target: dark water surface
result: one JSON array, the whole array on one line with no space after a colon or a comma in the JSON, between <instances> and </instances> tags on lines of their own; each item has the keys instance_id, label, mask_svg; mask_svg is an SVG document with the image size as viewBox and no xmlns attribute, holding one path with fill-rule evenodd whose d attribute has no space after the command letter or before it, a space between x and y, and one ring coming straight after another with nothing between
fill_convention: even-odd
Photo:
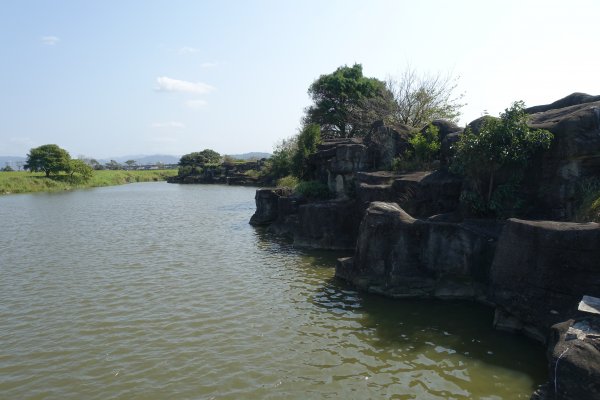
<instances>
[{"instance_id":1,"label":"dark water surface","mask_svg":"<svg viewBox=\"0 0 600 400\"><path fill-rule=\"evenodd\" d=\"M56 194L15 195L0 197L0 399L521 399L527 399L537 384L544 380L546 367L542 347L522 338L491 330L491 310L469 303L396 301L359 293L333 279L335 254L301 251L247 224L254 210L254 188L146 183Z\"/></svg>"}]
</instances>

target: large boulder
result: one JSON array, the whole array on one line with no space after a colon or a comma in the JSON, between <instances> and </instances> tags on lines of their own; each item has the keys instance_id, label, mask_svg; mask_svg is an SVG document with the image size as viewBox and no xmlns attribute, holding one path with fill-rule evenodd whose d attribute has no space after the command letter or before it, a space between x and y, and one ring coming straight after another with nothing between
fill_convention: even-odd
<instances>
[{"instance_id":1,"label":"large boulder","mask_svg":"<svg viewBox=\"0 0 600 400\"><path fill-rule=\"evenodd\" d=\"M412 217L395 203L374 202L369 206L360 225L354 259L341 261L336 268L336 276L346 280L362 289L394 297L481 298L485 293L489 270L499 229L496 223L480 223L472 222L454 223L419 220Z\"/></svg>"},{"instance_id":2,"label":"large boulder","mask_svg":"<svg viewBox=\"0 0 600 400\"><path fill-rule=\"evenodd\" d=\"M331 201L316 202L300 205L298 209L297 220L297 224L293 232L294 246L303 247L331 250L344 250L353 249L355 246L360 217L354 201L343 201L335 200Z\"/></svg>"},{"instance_id":3,"label":"large boulder","mask_svg":"<svg viewBox=\"0 0 600 400\"><path fill-rule=\"evenodd\" d=\"M552 326L548 349L549 369L549 381L534 399L547 400L555 399L568 400L600 400L600 316L588 316L570 320Z\"/></svg>"},{"instance_id":4,"label":"large boulder","mask_svg":"<svg viewBox=\"0 0 600 400\"><path fill-rule=\"evenodd\" d=\"M370 165L367 148L363 143L361 139L338 139L324 141L318 148L316 153L310 156L309 161L315 171L316 176L318 180L328 185L330 191L336 194L337 198L347 198L352 191L354 186L355 172L368 170Z\"/></svg>"},{"instance_id":5,"label":"large boulder","mask_svg":"<svg viewBox=\"0 0 600 400\"><path fill-rule=\"evenodd\" d=\"M361 173L357 174L358 182L356 189L356 197L363 210L367 208L370 203L376 201L397 203L407 212L411 215L420 218L425 218L438 214L454 212L458 207L462 183L462 179L446 171L421 171L405 174L395 174L388 172L381 172Z\"/></svg>"},{"instance_id":6,"label":"large boulder","mask_svg":"<svg viewBox=\"0 0 600 400\"><path fill-rule=\"evenodd\" d=\"M279 199L284 196L289 195L289 190L281 188L274 189L263 188L256 190L255 198L256 210L250 220L250 224L257 226L262 225L268 225L277 220L279 215L278 211L279 203Z\"/></svg>"},{"instance_id":7,"label":"large boulder","mask_svg":"<svg viewBox=\"0 0 600 400\"><path fill-rule=\"evenodd\" d=\"M550 148L541 158L533 163L529 175L529 184L538 186L538 203L540 208L545 211L542 216L555 220L571 220L575 213L578 200L577 196L578 186L586 179L597 179L600 175L600 100L577 104L562 108L554 108L531 115L529 123L532 127L546 129L554 134L554 139ZM597 97L589 97L591 101Z\"/></svg>"},{"instance_id":8,"label":"large boulder","mask_svg":"<svg viewBox=\"0 0 600 400\"><path fill-rule=\"evenodd\" d=\"M497 307L495 324L497 328L509 330L521 330L540 341L544 341L549 329L552 325L570 318L574 313L579 300L583 295L600 296L600 224L590 222L585 224L545 221L530 221L510 219L503 228L491 269L490 299Z\"/></svg>"},{"instance_id":9,"label":"large boulder","mask_svg":"<svg viewBox=\"0 0 600 400\"><path fill-rule=\"evenodd\" d=\"M410 128L401 124L391 126L380 123L374 125L371 131L365 139L364 143L368 148L368 152L370 163L370 168L376 170L391 170L393 159L403 154L410 146L408 142L410 132Z\"/></svg>"},{"instance_id":10,"label":"large boulder","mask_svg":"<svg viewBox=\"0 0 600 400\"><path fill-rule=\"evenodd\" d=\"M534 106L527 109L526 110L527 113L532 114L557 109L594 102L600 101L600 96L594 96L584 93L576 92L569 95L550 104Z\"/></svg>"}]
</instances>

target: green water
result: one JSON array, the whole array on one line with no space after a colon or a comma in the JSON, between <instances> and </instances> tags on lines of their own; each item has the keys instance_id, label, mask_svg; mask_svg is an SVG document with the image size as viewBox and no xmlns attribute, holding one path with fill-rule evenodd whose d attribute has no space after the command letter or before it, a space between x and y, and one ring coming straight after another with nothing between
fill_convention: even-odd
<instances>
[{"instance_id":1,"label":"green water","mask_svg":"<svg viewBox=\"0 0 600 400\"><path fill-rule=\"evenodd\" d=\"M545 379L546 368L543 348L523 338L491 330L491 309L467 303L399 301L359 293L332 278L334 258L340 254L301 251L247 224L254 210L254 189L241 187L172 185L164 183L147 183L64 193L4 196L0 200L0 399L527 399L535 387Z\"/></svg>"}]
</instances>

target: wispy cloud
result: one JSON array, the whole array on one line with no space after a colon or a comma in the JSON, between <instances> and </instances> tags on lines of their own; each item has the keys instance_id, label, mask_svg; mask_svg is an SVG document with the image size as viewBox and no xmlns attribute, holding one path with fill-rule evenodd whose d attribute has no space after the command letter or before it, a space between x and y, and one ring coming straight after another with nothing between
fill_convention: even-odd
<instances>
[{"instance_id":1,"label":"wispy cloud","mask_svg":"<svg viewBox=\"0 0 600 400\"><path fill-rule=\"evenodd\" d=\"M181 92L201 94L206 94L214 90L215 88L205 83L201 82L192 82L174 79L167 77L158 77L156 81L157 81L158 86L156 89L157 91L174 92Z\"/></svg>"},{"instance_id":2,"label":"wispy cloud","mask_svg":"<svg viewBox=\"0 0 600 400\"><path fill-rule=\"evenodd\" d=\"M60 40L61 39L56 36L42 36L41 39L42 43L49 46L53 46L57 44Z\"/></svg>"},{"instance_id":3,"label":"wispy cloud","mask_svg":"<svg viewBox=\"0 0 600 400\"><path fill-rule=\"evenodd\" d=\"M216 62L205 62L200 65L201 68L213 68L218 66L219 64Z\"/></svg>"},{"instance_id":4,"label":"wispy cloud","mask_svg":"<svg viewBox=\"0 0 600 400\"><path fill-rule=\"evenodd\" d=\"M184 123L176 121L169 121L167 122L155 122L151 124L150 123L150 127L155 128L172 128L183 129L186 127Z\"/></svg>"},{"instance_id":5,"label":"wispy cloud","mask_svg":"<svg viewBox=\"0 0 600 400\"><path fill-rule=\"evenodd\" d=\"M208 104L207 101L199 99L194 99L196 100L189 100L185 102L185 105L189 108L195 109L199 109L204 107Z\"/></svg>"},{"instance_id":6,"label":"wispy cloud","mask_svg":"<svg viewBox=\"0 0 600 400\"><path fill-rule=\"evenodd\" d=\"M181 47L178 51L178 54L183 55L192 54L200 52L200 50L196 48L188 46L183 46L185 47Z\"/></svg>"}]
</instances>

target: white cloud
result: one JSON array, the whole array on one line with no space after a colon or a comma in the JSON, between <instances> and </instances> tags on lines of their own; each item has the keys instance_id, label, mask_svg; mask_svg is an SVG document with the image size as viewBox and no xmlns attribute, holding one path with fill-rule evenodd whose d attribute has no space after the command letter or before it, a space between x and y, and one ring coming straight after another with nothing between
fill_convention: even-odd
<instances>
[{"instance_id":1,"label":"white cloud","mask_svg":"<svg viewBox=\"0 0 600 400\"><path fill-rule=\"evenodd\" d=\"M54 36L42 36L41 39L42 43L46 45L53 46L57 44L60 40L58 37Z\"/></svg>"},{"instance_id":2,"label":"white cloud","mask_svg":"<svg viewBox=\"0 0 600 400\"><path fill-rule=\"evenodd\" d=\"M213 68L218 66L218 63L216 62L205 62L200 65L201 68Z\"/></svg>"},{"instance_id":3,"label":"white cloud","mask_svg":"<svg viewBox=\"0 0 600 400\"><path fill-rule=\"evenodd\" d=\"M187 46L183 46L185 47L181 47L178 51L178 54L183 55L198 53L200 50L196 48Z\"/></svg>"},{"instance_id":4,"label":"white cloud","mask_svg":"<svg viewBox=\"0 0 600 400\"><path fill-rule=\"evenodd\" d=\"M183 92L201 94L205 94L210 92L214 90L215 88L205 83L201 82L192 82L174 79L166 77L158 77L157 80L158 87L155 89L159 91L174 92Z\"/></svg>"},{"instance_id":5,"label":"white cloud","mask_svg":"<svg viewBox=\"0 0 600 400\"><path fill-rule=\"evenodd\" d=\"M150 127L155 128L172 128L183 129L186 127L184 123L176 121L171 121L167 122L155 122L150 125Z\"/></svg>"},{"instance_id":6,"label":"white cloud","mask_svg":"<svg viewBox=\"0 0 600 400\"><path fill-rule=\"evenodd\" d=\"M189 100L185 102L185 105L189 108L195 109L199 109L204 107L208 104L207 101L199 99L194 99L196 100Z\"/></svg>"}]
</instances>

